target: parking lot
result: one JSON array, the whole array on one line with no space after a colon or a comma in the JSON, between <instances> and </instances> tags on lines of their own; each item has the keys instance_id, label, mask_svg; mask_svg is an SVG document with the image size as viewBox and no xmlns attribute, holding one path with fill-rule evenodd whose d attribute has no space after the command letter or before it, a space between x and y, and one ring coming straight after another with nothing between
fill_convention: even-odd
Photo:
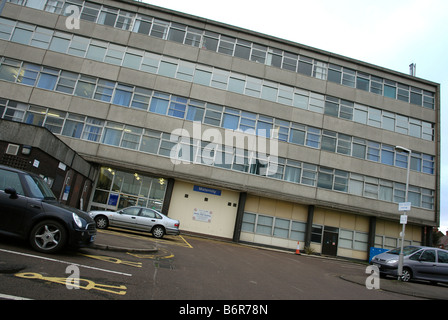
<instances>
[{"instance_id":1,"label":"parking lot","mask_svg":"<svg viewBox=\"0 0 448 320\"><path fill-rule=\"evenodd\" d=\"M422 295L402 294L384 289L397 281L381 279L381 290L368 290L364 284L367 277L365 264L355 263L341 260L319 258L251 247L233 243L188 236L167 236L162 239L156 239L147 234L116 229L99 230L94 247L77 250L65 250L58 254L46 255L35 252L25 243L7 238L0 238L0 298L4 299L85 300L123 299L144 300L293 300L308 299L377 299L386 300L419 299ZM448 287L412 283L402 285L421 286L427 291L436 292L442 297L448 297Z\"/></svg>"}]
</instances>

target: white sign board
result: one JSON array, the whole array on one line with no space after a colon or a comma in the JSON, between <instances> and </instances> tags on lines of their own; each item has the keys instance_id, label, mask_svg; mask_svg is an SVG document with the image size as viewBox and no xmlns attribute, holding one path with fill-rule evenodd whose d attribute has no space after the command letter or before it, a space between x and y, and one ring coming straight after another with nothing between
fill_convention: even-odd
<instances>
[{"instance_id":1,"label":"white sign board","mask_svg":"<svg viewBox=\"0 0 448 320\"><path fill-rule=\"evenodd\" d=\"M398 211L410 211L411 209L411 202L401 202L403 203L399 203Z\"/></svg>"},{"instance_id":2,"label":"white sign board","mask_svg":"<svg viewBox=\"0 0 448 320\"><path fill-rule=\"evenodd\" d=\"M204 222L211 223L212 217L212 211L199 209L195 208L193 214L193 220L198 221Z\"/></svg>"},{"instance_id":3,"label":"white sign board","mask_svg":"<svg viewBox=\"0 0 448 320\"><path fill-rule=\"evenodd\" d=\"M407 217L409 216L405 215L401 215L400 218L400 224L407 224Z\"/></svg>"}]
</instances>

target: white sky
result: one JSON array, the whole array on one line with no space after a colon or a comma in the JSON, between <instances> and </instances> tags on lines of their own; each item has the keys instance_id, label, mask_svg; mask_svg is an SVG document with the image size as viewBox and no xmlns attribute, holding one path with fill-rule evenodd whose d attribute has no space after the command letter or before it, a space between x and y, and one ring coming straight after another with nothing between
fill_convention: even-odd
<instances>
[{"instance_id":1,"label":"white sky","mask_svg":"<svg viewBox=\"0 0 448 320\"><path fill-rule=\"evenodd\" d=\"M408 74L409 64L416 63L417 76L441 84L442 123L446 122L448 115L443 109L448 103L448 97L445 93L448 83L448 0L378 0L374 1L360 0L277 0L229 0L223 1L201 0L142 0L147 3L274 36L370 63ZM448 189L448 148L443 146L447 132L446 126L442 126L441 193L441 223L440 230L445 233L448 229L448 198L444 197Z\"/></svg>"}]
</instances>

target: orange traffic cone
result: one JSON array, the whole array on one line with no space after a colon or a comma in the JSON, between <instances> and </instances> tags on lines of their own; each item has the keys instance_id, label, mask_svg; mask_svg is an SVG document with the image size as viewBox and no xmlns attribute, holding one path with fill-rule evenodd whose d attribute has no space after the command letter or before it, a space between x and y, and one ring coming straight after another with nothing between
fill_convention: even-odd
<instances>
[{"instance_id":1,"label":"orange traffic cone","mask_svg":"<svg viewBox=\"0 0 448 320\"><path fill-rule=\"evenodd\" d=\"M298 240L296 251L295 253L298 255L300 255L299 242Z\"/></svg>"}]
</instances>

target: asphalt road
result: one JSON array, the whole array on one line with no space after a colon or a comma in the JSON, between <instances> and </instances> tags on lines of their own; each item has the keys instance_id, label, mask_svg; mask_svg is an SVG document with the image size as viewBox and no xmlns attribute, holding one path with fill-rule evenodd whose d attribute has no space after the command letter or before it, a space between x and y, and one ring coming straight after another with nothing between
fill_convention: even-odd
<instances>
[{"instance_id":1,"label":"asphalt road","mask_svg":"<svg viewBox=\"0 0 448 320\"><path fill-rule=\"evenodd\" d=\"M110 248L101 247L76 250L66 250L56 255L44 255L31 250L26 243L5 238L0 238L0 298L7 299L19 298L45 300L128 300L197 300L231 300L235 301L246 300L352 300L356 299L369 300L392 300L415 299L412 297L379 290L369 290L363 285L344 280L340 276L355 275L367 279L366 265L343 261L296 255L289 253L260 249L237 244L184 236L157 240L148 235L110 231L99 234L96 242L114 242ZM125 248L131 247L138 249L131 252ZM113 250L121 246L121 250Z\"/></svg>"}]
</instances>

